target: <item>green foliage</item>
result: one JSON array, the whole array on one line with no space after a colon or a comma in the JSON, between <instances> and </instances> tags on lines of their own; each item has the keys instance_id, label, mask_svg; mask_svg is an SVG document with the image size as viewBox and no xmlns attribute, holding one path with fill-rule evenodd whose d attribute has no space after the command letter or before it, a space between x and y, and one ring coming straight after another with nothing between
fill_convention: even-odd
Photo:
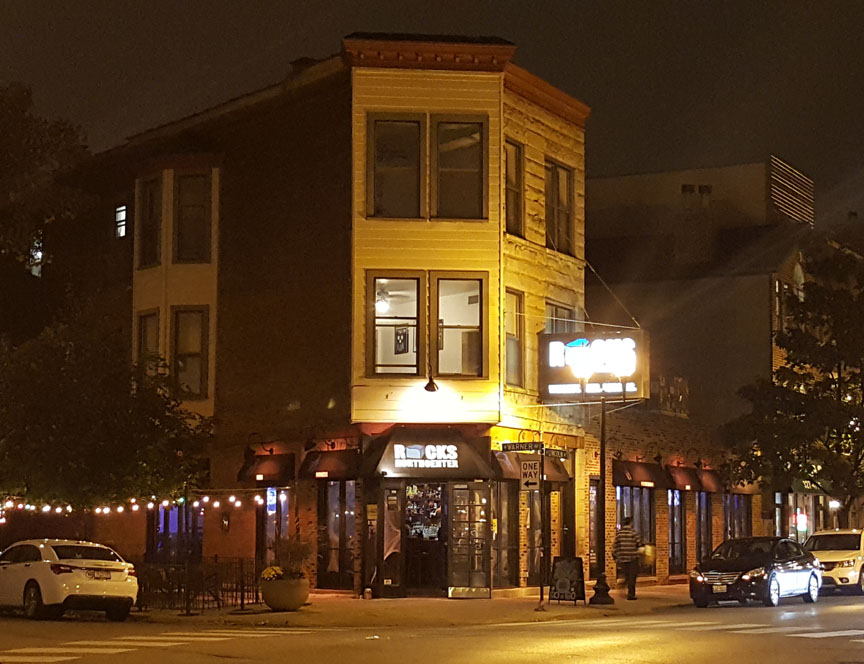
<instances>
[{"instance_id":1,"label":"green foliage","mask_svg":"<svg viewBox=\"0 0 864 664\"><path fill-rule=\"evenodd\" d=\"M0 87L0 197L0 254L14 255L20 260L26 260L32 237L47 223L73 217L75 213L84 203L84 195L72 188L58 184L57 175L79 163L87 154L82 131L65 120L49 120L34 114L32 91L25 85L15 82Z\"/></svg>"},{"instance_id":2,"label":"green foliage","mask_svg":"<svg viewBox=\"0 0 864 664\"><path fill-rule=\"evenodd\" d=\"M779 487L796 478L809 480L842 503L845 511L854 499L864 494L864 363L864 259L822 238L815 238L805 250L804 270L807 277L801 300L793 292L786 300L787 319L786 331L776 336L777 345L785 352L786 362L774 372L773 381L764 381L746 387L740 392L752 405L751 412L727 425L726 433L735 454L735 468L740 478L770 482Z\"/></svg>"},{"instance_id":3,"label":"green foliage","mask_svg":"<svg viewBox=\"0 0 864 664\"><path fill-rule=\"evenodd\" d=\"M299 536L283 538L274 543L273 548L276 566L267 570L277 570L275 578L302 578L304 574L304 567L315 552L315 548L312 542Z\"/></svg>"},{"instance_id":4,"label":"green foliage","mask_svg":"<svg viewBox=\"0 0 864 664\"><path fill-rule=\"evenodd\" d=\"M23 496L32 502L42 501L84 507L124 501L133 496L182 494L184 485L194 486L202 474L200 456L210 436L210 421L182 410L163 374L128 364L123 331L98 332L98 324L90 327L77 323L46 328L38 337L15 348L0 341L0 492Z\"/></svg>"}]
</instances>

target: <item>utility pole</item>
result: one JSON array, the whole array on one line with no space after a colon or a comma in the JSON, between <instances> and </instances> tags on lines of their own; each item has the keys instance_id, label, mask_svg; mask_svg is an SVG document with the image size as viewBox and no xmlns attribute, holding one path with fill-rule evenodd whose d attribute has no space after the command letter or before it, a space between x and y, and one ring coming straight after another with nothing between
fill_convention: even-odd
<instances>
[{"instance_id":1,"label":"utility pole","mask_svg":"<svg viewBox=\"0 0 864 664\"><path fill-rule=\"evenodd\" d=\"M597 546L598 574L594 588L594 595L590 598L589 603L598 605L613 604L614 600L609 593L610 588L606 578L606 489L607 485L606 478L607 473L606 462L606 397L601 397L600 404L601 408L600 429L600 475L598 491L599 495L597 501Z\"/></svg>"}]
</instances>

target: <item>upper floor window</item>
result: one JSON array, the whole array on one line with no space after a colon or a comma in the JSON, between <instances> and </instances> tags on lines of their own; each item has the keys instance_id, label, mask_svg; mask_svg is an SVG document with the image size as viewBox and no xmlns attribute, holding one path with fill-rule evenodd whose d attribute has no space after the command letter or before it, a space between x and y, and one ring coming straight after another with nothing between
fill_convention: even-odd
<instances>
[{"instance_id":1,"label":"upper floor window","mask_svg":"<svg viewBox=\"0 0 864 664\"><path fill-rule=\"evenodd\" d=\"M116 205L114 213L114 230L116 238L125 238L127 233L127 207L124 203L123 205Z\"/></svg>"},{"instance_id":2,"label":"upper floor window","mask_svg":"<svg viewBox=\"0 0 864 664\"><path fill-rule=\"evenodd\" d=\"M546 334L577 332L577 319L573 308L551 302L547 302L545 308L546 325L545 330Z\"/></svg>"},{"instance_id":3,"label":"upper floor window","mask_svg":"<svg viewBox=\"0 0 864 664\"><path fill-rule=\"evenodd\" d=\"M419 115L369 116L367 144L367 215L374 217L403 219L432 218L455 219L481 219L486 217L487 123L486 119ZM431 146L431 159L427 160L427 145Z\"/></svg>"},{"instance_id":4,"label":"upper floor window","mask_svg":"<svg viewBox=\"0 0 864 664\"><path fill-rule=\"evenodd\" d=\"M140 363L146 363L150 365L155 362L159 355L159 316L157 311L139 314L138 321L138 330L137 361Z\"/></svg>"},{"instance_id":5,"label":"upper floor window","mask_svg":"<svg viewBox=\"0 0 864 664\"><path fill-rule=\"evenodd\" d=\"M505 174L506 178L505 195L506 233L524 237L523 218L523 167L522 146L507 140L505 144Z\"/></svg>"},{"instance_id":6,"label":"upper floor window","mask_svg":"<svg viewBox=\"0 0 864 664\"><path fill-rule=\"evenodd\" d=\"M187 308L183 307L174 309L172 356L171 370L180 398L190 400L207 398L208 345L208 307Z\"/></svg>"},{"instance_id":7,"label":"upper floor window","mask_svg":"<svg viewBox=\"0 0 864 664\"><path fill-rule=\"evenodd\" d=\"M478 273L418 272L387 272L367 273L367 375L426 375L427 371L437 375L462 376L480 376L485 374L485 320L487 316L487 275ZM433 324L427 324L425 314L430 311Z\"/></svg>"},{"instance_id":8,"label":"upper floor window","mask_svg":"<svg viewBox=\"0 0 864 664\"><path fill-rule=\"evenodd\" d=\"M176 174L175 183L174 249L174 262L200 262L205 263L210 261L210 242L211 190L209 174L198 173L194 174Z\"/></svg>"},{"instance_id":9,"label":"upper floor window","mask_svg":"<svg viewBox=\"0 0 864 664\"><path fill-rule=\"evenodd\" d=\"M572 255L574 251L573 233L572 174L571 170L553 162L547 162L545 169L546 207L546 245L553 250Z\"/></svg>"},{"instance_id":10,"label":"upper floor window","mask_svg":"<svg viewBox=\"0 0 864 664\"><path fill-rule=\"evenodd\" d=\"M523 334L524 326L524 315L523 294L512 290L507 290L505 297L505 311L504 315L506 342L505 352L506 364L506 383L515 386L524 386L523 364L524 349Z\"/></svg>"},{"instance_id":11,"label":"upper floor window","mask_svg":"<svg viewBox=\"0 0 864 664\"><path fill-rule=\"evenodd\" d=\"M161 181L158 177L142 182L140 186L140 201L139 208L140 212L137 225L139 229L137 238L138 244L138 268L145 268L159 264L161 256L160 246L161 232Z\"/></svg>"}]
</instances>

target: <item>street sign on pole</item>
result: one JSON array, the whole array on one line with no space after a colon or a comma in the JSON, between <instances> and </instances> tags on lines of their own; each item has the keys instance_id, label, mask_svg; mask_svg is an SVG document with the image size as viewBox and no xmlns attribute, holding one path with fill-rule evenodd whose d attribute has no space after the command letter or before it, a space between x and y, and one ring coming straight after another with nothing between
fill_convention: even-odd
<instances>
[{"instance_id":1,"label":"street sign on pole","mask_svg":"<svg viewBox=\"0 0 864 664\"><path fill-rule=\"evenodd\" d=\"M520 490L531 490L539 486L541 467L541 460L538 458L520 462Z\"/></svg>"},{"instance_id":2,"label":"street sign on pole","mask_svg":"<svg viewBox=\"0 0 864 664\"><path fill-rule=\"evenodd\" d=\"M503 451L508 452L542 452L544 448L544 444L541 442L506 442L501 445Z\"/></svg>"}]
</instances>

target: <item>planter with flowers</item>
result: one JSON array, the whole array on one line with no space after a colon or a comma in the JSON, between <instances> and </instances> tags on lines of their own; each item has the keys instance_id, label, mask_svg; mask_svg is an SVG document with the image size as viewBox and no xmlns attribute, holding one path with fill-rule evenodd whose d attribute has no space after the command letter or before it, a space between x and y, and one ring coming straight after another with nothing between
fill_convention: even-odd
<instances>
[{"instance_id":1,"label":"planter with flowers","mask_svg":"<svg viewBox=\"0 0 864 664\"><path fill-rule=\"evenodd\" d=\"M261 588L263 601L273 611L296 611L306 603L309 593L309 582L303 570L304 565L310 558L314 551L312 544L298 537L282 539L274 545L275 564L264 569L261 575Z\"/></svg>"}]
</instances>

